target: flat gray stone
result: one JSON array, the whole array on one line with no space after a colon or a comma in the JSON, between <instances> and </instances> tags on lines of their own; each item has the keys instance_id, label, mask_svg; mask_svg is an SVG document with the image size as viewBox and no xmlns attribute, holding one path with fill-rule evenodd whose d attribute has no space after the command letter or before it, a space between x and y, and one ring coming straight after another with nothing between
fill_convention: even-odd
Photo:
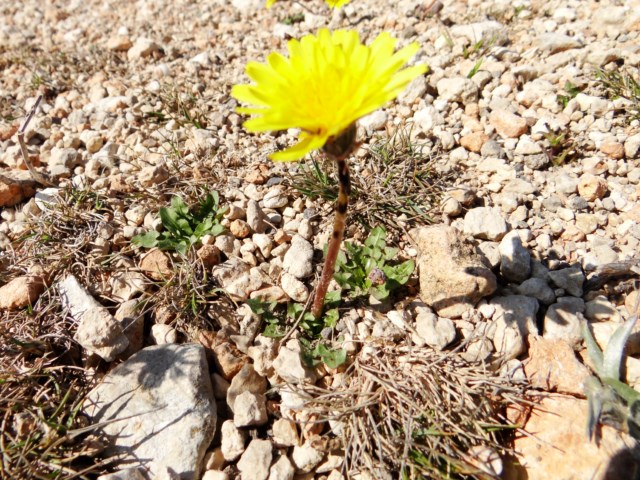
<instances>
[{"instance_id":1,"label":"flat gray stone","mask_svg":"<svg viewBox=\"0 0 640 480\"><path fill-rule=\"evenodd\" d=\"M578 297L582 297L583 293L583 284L585 280L585 276L580 267L578 265L573 267L561 269L549 272L549 276L552 282L558 287L563 289L572 296Z\"/></svg>"},{"instance_id":2,"label":"flat gray stone","mask_svg":"<svg viewBox=\"0 0 640 480\"><path fill-rule=\"evenodd\" d=\"M159 478L160 473L170 469L185 480L199 479L205 453L215 433L216 409L204 348L198 344L175 345L169 344L145 348L109 372L98 386L90 392L84 404L84 411L89 416L99 432L109 438L111 443L105 452L108 457L119 456L114 465L121 467L142 467L146 479Z\"/></svg>"}]
</instances>

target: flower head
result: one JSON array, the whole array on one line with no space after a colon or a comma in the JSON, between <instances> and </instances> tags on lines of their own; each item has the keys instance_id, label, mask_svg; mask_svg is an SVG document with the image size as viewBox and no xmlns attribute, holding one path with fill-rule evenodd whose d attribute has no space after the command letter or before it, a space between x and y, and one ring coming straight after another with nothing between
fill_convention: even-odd
<instances>
[{"instance_id":1,"label":"flower head","mask_svg":"<svg viewBox=\"0 0 640 480\"><path fill-rule=\"evenodd\" d=\"M426 64L403 68L405 64L419 49L418 43L413 43L394 53L396 40L387 33L382 33L368 46L361 44L357 31L339 30L332 33L327 29L321 29L316 36L307 34L300 40L288 41L289 58L277 53L270 53L266 63L248 62L245 73L256 83L249 85L235 85L232 90L232 97L251 106L237 109L240 113L253 115L244 125L250 132L261 132L297 128L301 130L299 144L270 156L273 160L288 161L298 160L310 151L321 148L330 140L337 137L361 117L374 111L396 97L410 81L427 71Z\"/></svg>"},{"instance_id":2,"label":"flower head","mask_svg":"<svg viewBox=\"0 0 640 480\"><path fill-rule=\"evenodd\" d=\"M332 8L340 8L350 2L352 0L325 0L326 3ZM277 1L275 0L267 0L266 5L267 8L269 8Z\"/></svg>"}]
</instances>

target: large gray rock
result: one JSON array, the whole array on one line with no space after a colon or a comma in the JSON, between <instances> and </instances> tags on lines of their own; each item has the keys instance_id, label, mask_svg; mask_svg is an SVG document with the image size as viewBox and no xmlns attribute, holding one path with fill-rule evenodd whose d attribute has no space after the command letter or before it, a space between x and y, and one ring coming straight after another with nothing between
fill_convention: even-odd
<instances>
[{"instance_id":1,"label":"large gray rock","mask_svg":"<svg viewBox=\"0 0 640 480\"><path fill-rule=\"evenodd\" d=\"M536 299L520 295L511 295L513 296L495 297L489 304L495 307L495 312L492 317L494 321L492 338L497 353L505 360L515 358L526 351L526 340L529 335L538 336L536 321L536 316L538 309L538 303Z\"/></svg>"},{"instance_id":2,"label":"large gray rock","mask_svg":"<svg viewBox=\"0 0 640 480\"><path fill-rule=\"evenodd\" d=\"M494 292L497 286L496 277L482 262L471 246L465 242L460 233L454 228L442 225L413 229L410 234L418 246L418 265L420 284L420 298L428 305L435 309L439 316L450 318L458 318L467 310L473 307L481 298Z\"/></svg>"},{"instance_id":3,"label":"large gray rock","mask_svg":"<svg viewBox=\"0 0 640 480\"><path fill-rule=\"evenodd\" d=\"M522 241L517 231L512 231L505 235L499 245L499 250L501 258L500 269L501 274L506 280L519 283L529 278L531 271L531 256L527 248L523 246Z\"/></svg>"},{"instance_id":4,"label":"large gray rock","mask_svg":"<svg viewBox=\"0 0 640 480\"><path fill-rule=\"evenodd\" d=\"M111 361L128 347L129 342L123 331L122 325L110 314L108 310L93 298L78 281L73 275L68 275L58 286L63 307L68 310L72 318L79 323L74 339L91 354L95 354L101 357L106 361Z\"/></svg>"},{"instance_id":5,"label":"large gray rock","mask_svg":"<svg viewBox=\"0 0 640 480\"><path fill-rule=\"evenodd\" d=\"M581 298L569 297L559 297L557 301L548 308L544 320L544 326L543 337L546 339L561 339L565 341L574 348L577 348L582 339L580 319L580 314L584 313L585 309L585 303Z\"/></svg>"},{"instance_id":6,"label":"large gray rock","mask_svg":"<svg viewBox=\"0 0 640 480\"><path fill-rule=\"evenodd\" d=\"M585 276L580 267L578 266L574 266L572 267L548 272L551 280L557 287L562 288L571 295L577 297L582 297L583 291L583 284L585 280Z\"/></svg>"},{"instance_id":7,"label":"large gray rock","mask_svg":"<svg viewBox=\"0 0 640 480\"><path fill-rule=\"evenodd\" d=\"M84 404L84 410L98 430L112 441L106 452L107 456L119 456L115 464L122 467L138 466L144 469L146 479L159 478L160 472L166 472L169 468L183 480L199 479L205 453L215 433L216 409L204 348L198 344L175 345L170 344L150 347L142 350L109 372L100 384L90 392Z\"/></svg>"}]
</instances>

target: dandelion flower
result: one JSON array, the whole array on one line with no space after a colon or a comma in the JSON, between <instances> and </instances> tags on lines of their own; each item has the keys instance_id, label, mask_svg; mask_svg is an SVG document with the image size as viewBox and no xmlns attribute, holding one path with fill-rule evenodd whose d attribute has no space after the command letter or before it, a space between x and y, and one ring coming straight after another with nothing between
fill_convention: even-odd
<instances>
[{"instance_id":1,"label":"dandelion flower","mask_svg":"<svg viewBox=\"0 0 640 480\"><path fill-rule=\"evenodd\" d=\"M395 52L396 40L387 33L382 33L368 46L361 44L357 31L339 30L332 33L327 29L321 29L317 35L306 35L300 40L288 41L288 58L278 53L270 53L265 63L249 62L246 67L246 73L255 83L248 85L235 85L232 90L232 97L251 106L239 108L239 112L253 116L243 124L249 132L260 132L300 128L299 143L285 150L272 154L271 159L278 161L292 161L300 159L310 152L323 147L346 131L360 118L376 110L397 96L411 80L427 71L426 65L419 65L403 68L419 49L418 43L413 43Z\"/></svg>"},{"instance_id":2,"label":"dandelion flower","mask_svg":"<svg viewBox=\"0 0 640 480\"><path fill-rule=\"evenodd\" d=\"M327 4L329 7L334 8L340 8L350 2L352 0L325 0ZM267 0L266 5L267 8L269 8L277 1L275 0Z\"/></svg>"}]
</instances>

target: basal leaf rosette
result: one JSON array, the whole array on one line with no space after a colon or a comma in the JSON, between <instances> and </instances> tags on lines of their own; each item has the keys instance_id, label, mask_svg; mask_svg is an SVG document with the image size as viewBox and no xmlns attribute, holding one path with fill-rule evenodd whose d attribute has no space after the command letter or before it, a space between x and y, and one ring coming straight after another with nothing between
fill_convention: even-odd
<instances>
[{"instance_id":1,"label":"basal leaf rosette","mask_svg":"<svg viewBox=\"0 0 640 480\"><path fill-rule=\"evenodd\" d=\"M294 128L300 129L299 142L288 149L272 154L270 158L277 161L292 161L300 159L313 150L319 149L348 129L360 118L376 110L394 98L416 77L427 72L427 65L417 65L404 68L420 47L415 42L394 52L397 41L386 32L382 33L368 46L362 44L357 31L321 29L317 35L309 35L288 42L288 57L276 52L269 54L266 63L249 62L246 67L246 73L255 83L247 85L235 85L232 90L232 97L250 106L238 108L239 112L253 116L243 124L249 132L261 132L283 130Z\"/></svg>"}]
</instances>

